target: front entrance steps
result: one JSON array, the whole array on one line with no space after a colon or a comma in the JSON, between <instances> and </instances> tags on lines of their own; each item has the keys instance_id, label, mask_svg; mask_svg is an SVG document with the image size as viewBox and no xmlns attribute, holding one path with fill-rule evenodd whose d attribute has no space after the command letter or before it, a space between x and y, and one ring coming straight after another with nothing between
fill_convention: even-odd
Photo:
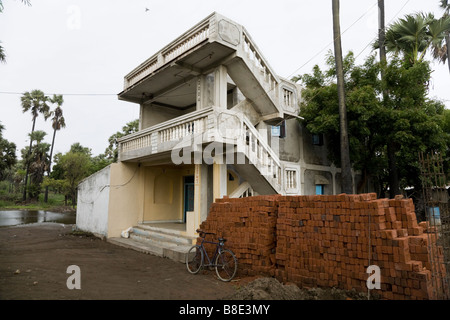
<instances>
[{"instance_id":1,"label":"front entrance steps","mask_svg":"<svg viewBox=\"0 0 450 320\"><path fill-rule=\"evenodd\" d=\"M129 233L129 238L118 237L116 238L109 238L108 241L115 244L141 252L167 258L184 263L186 254L192 245L195 243L196 237L191 237L180 234L180 224L176 225L158 224L138 224L140 225L132 227Z\"/></svg>"}]
</instances>

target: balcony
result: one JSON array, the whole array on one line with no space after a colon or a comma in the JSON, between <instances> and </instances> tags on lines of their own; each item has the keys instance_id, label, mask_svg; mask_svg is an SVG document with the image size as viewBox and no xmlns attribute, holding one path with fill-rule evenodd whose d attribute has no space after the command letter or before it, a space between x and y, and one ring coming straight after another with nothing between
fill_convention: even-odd
<instances>
[{"instance_id":1,"label":"balcony","mask_svg":"<svg viewBox=\"0 0 450 320\"><path fill-rule=\"evenodd\" d=\"M277 155L264 140L258 131L242 113L212 107L176 118L119 139L119 161L141 162L165 159L166 163L177 164L181 161L192 163L212 163L211 152L214 148L214 155L226 155L229 151L233 156L233 162L237 153L236 165L253 165L261 176L265 178L276 192L280 192L282 184L282 165ZM225 161L230 165L228 156ZM179 156L182 149L183 156Z\"/></svg>"},{"instance_id":2,"label":"balcony","mask_svg":"<svg viewBox=\"0 0 450 320\"><path fill-rule=\"evenodd\" d=\"M224 65L230 77L248 99L252 101L257 111L263 116L263 120L277 122L281 119L298 114L298 89L296 85L278 77L260 51L244 27L216 13L213 13L176 39L160 50L125 76L124 81L124 89L119 95L119 99L142 104L156 104L184 110L198 103L198 91L195 90L197 78L210 72L220 65ZM183 101L178 97L188 97ZM193 90L188 91L186 84Z\"/></svg>"}]
</instances>

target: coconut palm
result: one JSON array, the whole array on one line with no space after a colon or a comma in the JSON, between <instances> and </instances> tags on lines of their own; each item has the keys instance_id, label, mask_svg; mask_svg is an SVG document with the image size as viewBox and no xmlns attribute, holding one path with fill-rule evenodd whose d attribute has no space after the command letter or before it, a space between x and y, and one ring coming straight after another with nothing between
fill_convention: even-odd
<instances>
[{"instance_id":1,"label":"coconut palm","mask_svg":"<svg viewBox=\"0 0 450 320\"><path fill-rule=\"evenodd\" d=\"M390 25L386 31L385 40L386 51L398 55L402 54L406 61L412 64L423 61L426 53L431 52L438 61L442 61L442 58L438 58L438 55L442 50L445 45L445 40L446 36L450 30L450 17L445 15L439 19L436 19L433 14L418 13L414 14L409 14ZM378 49L379 46L378 41L373 46Z\"/></svg>"},{"instance_id":2,"label":"coconut palm","mask_svg":"<svg viewBox=\"0 0 450 320\"><path fill-rule=\"evenodd\" d=\"M48 175L50 175L51 169L52 155L54 147L56 132L65 127L66 126L64 117L63 116L63 112L61 107L64 101L62 95L54 95L49 101L57 105L54 111L49 112L46 116L48 117L52 117L52 121L53 135L50 153L49 159L48 170ZM48 185L46 188L44 201L47 202L48 198Z\"/></svg>"},{"instance_id":3,"label":"coconut palm","mask_svg":"<svg viewBox=\"0 0 450 320\"><path fill-rule=\"evenodd\" d=\"M6 63L6 55L4 50L2 46L0 44L0 62ZM31 6L30 0L22 0L22 3L27 4L29 6ZM0 1L0 13L3 12L3 4L1 0Z\"/></svg>"},{"instance_id":4,"label":"coconut palm","mask_svg":"<svg viewBox=\"0 0 450 320\"><path fill-rule=\"evenodd\" d=\"M6 62L6 56L3 48L0 44L0 62L6 63L4 62Z\"/></svg>"},{"instance_id":5,"label":"coconut palm","mask_svg":"<svg viewBox=\"0 0 450 320\"><path fill-rule=\"evenodd\" d=\"M43 180L44 174L48 169L48 152L51 146L47 143L44 143L43 140L46 135L46 132L39 130L35 130L30 136L30 140L34 142L32 151L28 160L29 166L29 170L31 183L28 191L30 199L38 200L39 195L41 190L41 184Z\"/></svg>"},{"instance_id":6,"label":"coconut palm","mask_svg":"<svg viewBox=\"0 0 450 320\"><path fill-rule=\"evenodd\" d=\"M45 119L47 119L47 115L49 111L48 101L48 97L40 90L34 90L30 92L26 92L22 95L21 100L22 110L24 113L30 111L32 115L32 129L30 135L30 145L28 150L28 154L27 158L29 158L32 150L33 134L35 127L36 118L37 118L39 114L44 114ZM23 200L26 201L26 191L28 179L29 163L27 160L27 166L26 170L24 191L23 196Z\"/></svg>"},{"instance_id":7,"label":"coconut palm","mask_svg":"<svg viewBox=\"0 0 450 320\"><path fill-rule=\"evenodd\" d=\"M450 31L447 31L447 33L445 37L445 45L441 50L437 52L432 52L435 57L435 58L440 57L441 61L444 63L446 57L449 70L450 72ZM443 17L450 17L450 2L447 0L441 0L440 3L440 7L444 10L444 14Z\"/></svg>"}]
</instances>

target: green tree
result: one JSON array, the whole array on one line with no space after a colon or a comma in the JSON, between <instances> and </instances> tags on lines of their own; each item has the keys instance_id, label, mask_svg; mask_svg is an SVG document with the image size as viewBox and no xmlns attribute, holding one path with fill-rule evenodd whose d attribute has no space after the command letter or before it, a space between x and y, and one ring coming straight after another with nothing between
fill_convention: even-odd
<instances>
[{"instance_id":1,"label":"green tree","mask_svg":"<svg viewBox=\"0 0 450 320\"><path fill-rule=\"evenodd\" d=\"M80 181L94 172L93 169L95 161L91 155L91 150L77 142L72 144L70 149L66 154L58 153L54 155L55 162L50 176L46 182L46 186L48 186L64 192L66 196L66 203L69 197L74 207L76 203L77 187Z\"/></svg>"},{"instance_id":2,"label":"green tree","mask_svg":"<svg viewBox=\"0 0 450 320\"><path fill-rule=\"evenodd\" d=\"M447 32L445 36L445 46L442 47L442 50L436 50L433 52L434 58L439 60L443 62L447 60L448 67L450 73L450 31L447 31ZM444 10L444 14L443 17L449 17L450 15L450 4L448 0L440 0L440 7Z\"/></svg>"},{"instance_id":3,"label":"green tree","mask_svg":"<svg viewBox=\"0 0 450 320\"><path fill-rule=\"evenodd\" d=\"M449 141L450 141L450 113L450 109L444 109L442 123L443 130L445 133L447 141ZM446 150L444 154L445 154L444 161L444 169L447 174L447 181L450 181L450 142L448 142Z\"/></svg>"},{"instance_id":4,"label":"green tree","mask_svg":"<svg viewBox=\"0 0 450 320\"><path fill-rule=\"evenodd\" d=\"M402 18L396 21L387 28L385 36L385 44L387 52L402 57L411 64L424 61L426 53L430 52L439 61L445 61L446 55L443 55L445 46L446 37L450 30L450 18L447 14L437 20L432 13L417 13L415 14L409 14ZM379 48L379 41L375 41L374 48Z\"/></svg>"},{"instance_id":5,"label":"green tree","mask_svg":"<svg viewBox=\"0 0 450 320\"><path fill-rule=\"evenodd\" d=\"M62 95L54 95L50 100L50 102L57 105L55 110L49 112L47 117L52 117L51 122L52 120L53 135L50 153L49 160L48 171L48 175L50 175L52 158L55 140L56 132L57 130L58 132L61 128L65 128L66 124L65 123L65 119L63 115L63 112L61 107L64 101ZM44 200L46 203L48 200L48 187L46 187L45 195Z\"/></svg>"},{"instance_id":6,"label":"green tree","mask_svg":"<svg viewBox=\"0 0 450 320\"><path fill-rule=\"evenodd\" d=\"M428 62L418 63L412 66L403 62L403 60L395 59L386 66L385 80L382 82L379 77L381 66L376 60L374 54L367 58L364 64L360 66L355 65L353 54L349 53L343 60L349 132L350 156L354 168L361 171L363 178L358 187L359 193L370 176L378 182L380 195L391 187L388 177L388 169L387 144L394 143L397 162L401 187L412 186L420 186L418 160L417 155L419 151L443 150L448 142L443 134L442 124L443 104L427 97L427 84L430 78L430 71ZM302 94L304 101L301 106L301 114L308 130L313 133L322 133L327 137L330 160L339 164L339 120L337 87L333 77L335 71L332 57L327 60L328 70L323 71L317 66L313 67L313 72L300 77L305 88ZM382 99L385 90L389 93L386 100Z\"/></svg>"},{"instance_id":7,"label":"green tree","mask_svg":"<svg viewBox=\"0 0 450 320\"><path fill-rule=\"evenodd\" d=\"M0 44L0 62L6 63L6 55L4 50L2 46ZM4 12L3 11L3 2L0 0L0 13ZM29 0L28 0L22 0L23 3L28 5L29 7L31 4Z\"/></svg>"},{"instance_id":8,"label":"green tree","mask_svg":"<svg viewBox=\"0 0 450 320\"><path fill-rule=\"evenodd\" d=\"M6 174L6 171L16 164L17 160L16 155L16 147L15 143L11 142L10 143L7 139L3 139L2 132L5 128L0 122L0 181L4 179Z\"/></svg>"},{"instance_id":9,"label":"green tree","mask_svg":"<svg viewBox=\"0 0 450 320\"><path fill-rule=\"evenodd\" d=\"M29 152L26 158L28 159L32 150L32 144L33 140L31 138L35 129L35 125L36 119L40 113L41 114L47 115L49 111L48 98L42 91L38 90L34 90L30 92L26 92L22 95L21 100L22 110L24 113L30 111L32 115L32 129L30 135L30 145L28 151ZM26 167L25 183L24 186L23 201L27 200L26 199L26 192L28 179L29 165L27 162Z\"/></svg>"},{"instance_id":10,"label":"green tree","mask_svg":"<svg viewBox=\"0 0 450 320\"><path fill-rule=\"evenodd\" d=\"M76 203L77 189L78 185L88 174L90 166L90 157L86 154L82 152L74 152L70 151L59 158L59 164L63 170L64 174L63 175L66 182L67 187L72 204L74 208Z\"/></svg>"},{"instance_id":11,"label":"green tree","mask_svg":"<svg viewBox=\"0 0 450 320\"><path fill-rule=\"evenodd\" d=\"M108 140L109 144L105 151L105 154L106 158L112 160L113 162L117 162L118 160L118 139L127 135L137 132L139 129L139 121L137 118L136 120L128 122L126 125L122 127L122 132L118 131L114 134L110 136Z\"/></svg>"},{"instance_id":12,"label":"green tree","mask_svg":"<svg viewBox=\"0 0 450 320\"><path fill-rule=\"evenodd\" d=\"M91 149L87 147L84 147L78 142L71 144L70 152L77 153L82 153L88 156L89 157L93 156L92 155Z\"/></svg>"},{"instance_id":13,"label":"green tree","mask_svg":"<svg viewBox=\"0 0 450 320\"><path fill-rule=\"evenodd\" d=\"M109 165L113 162L112 160L107 158L105 154L101 154L97 156L91 158L91 164L89 172L89 176L90 175L104 168Z\"/></svg>"},{"instance_id":14,"label":"green tree","mask_svg":"<svg viewBox=\"0 0 450 320\"><path fill-rule=\"evenodd\" d=\"M4 50L2 46L0 44L0 62L5 63L6 61L6 55Z\"/></svg>"},{"instance_id":15,"label":"green tree","mask_svg":"<svg viewBox=\"0 0 450 320\"><path fill-rule=\"evenodd\" d=\"M43 181L44 174L48 169L48 160L49 154L50 144L43 142L43 140L46 134L44 131L37 130L30 134L30 139L34 142L31 153L29 153L30 157L26 160L29 165L30 183L28 190L29 198L36 201L38 201L41 190L41 185Z\"/></svg>"}]
</instances>

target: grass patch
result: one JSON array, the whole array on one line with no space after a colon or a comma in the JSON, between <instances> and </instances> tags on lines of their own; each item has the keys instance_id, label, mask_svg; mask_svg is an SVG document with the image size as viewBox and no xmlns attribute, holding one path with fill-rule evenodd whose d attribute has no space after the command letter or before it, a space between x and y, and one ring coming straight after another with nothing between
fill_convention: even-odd
<instances>
[{"instance_id":1,"label":"grass patch","mask_svg":"<svg viewBox=\"0 0 450 320\"><path fill-rule=\"evenodd\" d=\"M84 237L94 237L94 234L90 232L79 230L73 230L70 234L75 236Z\"/></svg>"},{"instance_id":2,"label":"grass patch","mask_svg":"<svg viewBox=\"0 0 450 320\"><path fill-rule=\"evenodd\" d=\"M58 212L75 212L77 208L73 209L72 206L65 206L65 197L61 194L49 193L47 202L44 201L44 194L42 193L39 197L39 201L30 201L22 202L22 194L12 194L8 193L6 194L0 194L0 209L13 210L38 210Z\"/></svg>"}]
</instances>

